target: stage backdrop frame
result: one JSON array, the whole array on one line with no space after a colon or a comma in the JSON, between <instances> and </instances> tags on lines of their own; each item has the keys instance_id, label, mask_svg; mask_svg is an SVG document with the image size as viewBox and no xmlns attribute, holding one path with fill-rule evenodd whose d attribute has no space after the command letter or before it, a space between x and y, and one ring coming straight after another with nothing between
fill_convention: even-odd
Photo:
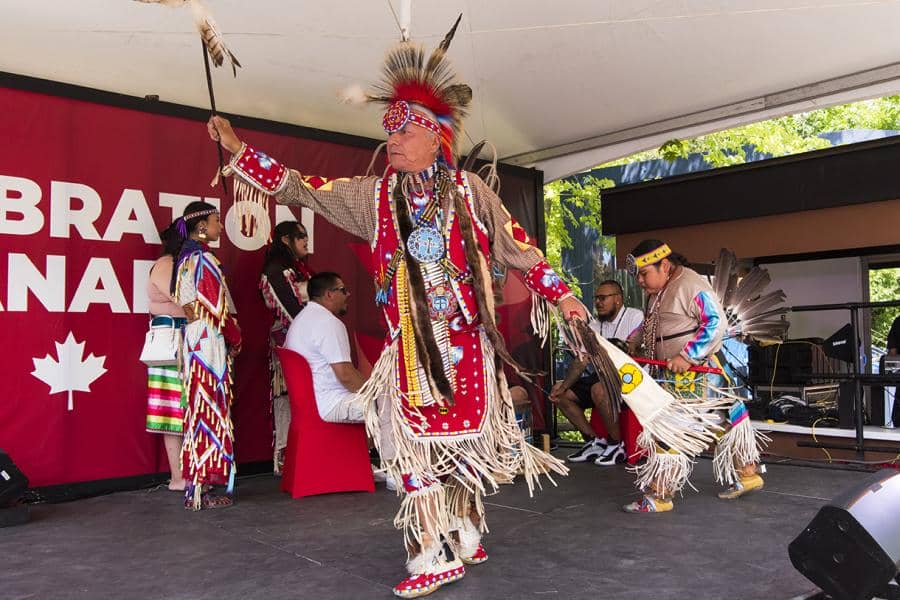
<instances>
[{"instance_id":1,"label":"stage backdrop frame","mask_svg":"<svg viewBox=\"0 0 900 600\"><path fill-rule=\"evenodd\" d=\"M271 425L266 378L266 340L270 319L256 288L264 250L251 248L229 211L233 200L208 184L216 169L216 151L204 132L209 110L0 72L0 130L5 132L0 154L0 264L0 317L7 342L0 347L7 374L0 386L0 442L37 487L58 498L141 487L167 468L158 435L144 433L145 369L137 360L147 321L143 286L147 270L160 251L153 232L162 229L189 199L216 198L231 226L215 251L225 266L244 333L244 350L236 365L236 454L243 474L264 468L271 455ZM372 300L373 286L365 267L366 243L305 212L272 206L267 216L273 223L286 217L301 218L312 231L312 268L339 271L353 292L346 322L354 341L354 356L363 370L370 368L380 350L385 325ZM295 167L309 167L308 173L330 177L363 174L378 140L225 113L245 139ZM543 172L500 164L503 203L543 248ZM508 323L528 323L529 297L520 276L510 275L503 289L505 303L497 308L500 325L515 356L529 367L545 369L549 358L525 327L508 327ZM544 397L531 387L537 429L543 429ZM80 366L73 370L63 369L65 355Z\"/></svg>"}]
</instances>

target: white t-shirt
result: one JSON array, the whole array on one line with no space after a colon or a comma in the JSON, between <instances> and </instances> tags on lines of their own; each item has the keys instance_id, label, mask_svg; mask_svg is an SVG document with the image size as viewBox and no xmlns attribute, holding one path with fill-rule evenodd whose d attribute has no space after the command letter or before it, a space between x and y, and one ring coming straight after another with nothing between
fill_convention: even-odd
<instances>
[{"instance_id":1,"label":"white t-shirt","mask_svg":"<svg viewBox=\"0 0 900 600\"><path fill-rule=\"evenodd\" d=\"M285 347L302 355L310 365L319 415L325 418L345 396L355 394L346 388L337 378L331 365L336 363L351 362L351 352L347 330L343 322L327 309L315 301L311 301L294 319L287 332L285 343Z\"/></svg>"},{"instance_id":2,"label":"white t-shirt","mask_svg":"<svg viewBox=\"0 0 900 600\"><path fill-rule=\"evenodd\" d=\"M597 319L592 320L590 325L595 332L606 339L618 339L624 341L642 324L644 317L643 313L639 309L622 306L615 316L609 321L601 321Z\"/></svg>"}]
</instances>

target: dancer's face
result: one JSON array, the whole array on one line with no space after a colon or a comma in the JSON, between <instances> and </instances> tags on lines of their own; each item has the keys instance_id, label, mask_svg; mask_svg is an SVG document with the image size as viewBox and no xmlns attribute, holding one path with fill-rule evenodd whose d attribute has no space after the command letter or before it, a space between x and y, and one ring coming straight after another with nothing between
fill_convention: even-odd
<instances>
[{"instance_id":1,"label":"dancer's face","mask_svg":"<svg viewBox=\"0 0 900 600\"><path fill-rule=\"evenodd\" d=\"M425 170L434 162L439 145L437 135L431 131L413 123L407 123L403 128L389 135L387 143L388 160L391 166L398 171L414 173Z\"/></svg>"},{"instance_id":2,"label":"dancer's face","mask_svg":"<svg viewBox=\"0 0 900 600\"><path fill-rule=\"evenodd\" d=\"M296 257L299 259L305 258L308 254L308 236L306 230L302 226L298 228L298 233L301 237L296 237L292 239L288 236L284 236L291 247Z\"/></svg>"},{"instance_id":3,"label":"dancer's face","mask_svg":"<svg viewBox=\"0 0 900 600\"><path fill-rule=\"evenodd\" d=\"M204 241L213 242L217 241L221 235L222 226L219 213L215 213L208 216L205 220L198 223L196 230L201 231L205 229L206 237Z\"/></svg>"},{"instance_id":4,"label":"dancer's face","mask_svg":"<svg viewBox=\"0 0 900 600\"><path fill-rule=\"evenodd\" d=\"M669 260L664 258L660 262L640 268L637 274L637 281L640 287L649 294L657 293L664 287L669 278L670 272L673 266Z\"/></svg>"}]
</instances>

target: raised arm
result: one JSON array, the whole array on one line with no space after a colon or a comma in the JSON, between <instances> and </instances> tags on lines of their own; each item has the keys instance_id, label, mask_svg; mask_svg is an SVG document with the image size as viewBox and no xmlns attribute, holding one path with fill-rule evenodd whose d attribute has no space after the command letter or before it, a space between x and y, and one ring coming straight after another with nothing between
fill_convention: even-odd
<instances>
[{"instance_id":1,"label":"raised arm","mask_svg":"<svg viewBox=\"0 0 900 600\"><path fill-rule=\"evenodd\" d=\"M209 136L233 154L223 173L228 176L235 176L235 193L247 197L274 197L279 204L299 205L309 208L336 226L360 238L371 241L374 235L376 219L374 196L376 177L360 177L333 179L304 175L297 171L286 167L265 153L242 142L235 133L228 120L214 115L207 124Z\"/></svg>"}]
</instances>

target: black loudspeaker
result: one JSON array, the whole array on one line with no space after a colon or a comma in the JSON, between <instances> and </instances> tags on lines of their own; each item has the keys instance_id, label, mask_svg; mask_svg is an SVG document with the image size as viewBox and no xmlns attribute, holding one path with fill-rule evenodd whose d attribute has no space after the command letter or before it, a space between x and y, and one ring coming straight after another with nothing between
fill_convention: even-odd
<instances>
[{"instance_id":1,"label":"black loudspeaker","mask_svg":"<svg viewBox=\"0 0 900 600\"><path fill-rule=\"evenodd\" d=\"M781 345L760 346L748 345L748 380L755 385L790 385L807 384L811 381L813 373L824 373L832 370L819 350L822 343L821 338L804 338L793 340L785 340Z\"/></svg>"},{"instance_id":2,"label":"black loudspeaker","mask_svg":"<svg viewBox=\"0 0 900 600\"><path fill-rule=\"evenodd\" d=\"M853 348L851 344L852 330L852 326L848 323L823 342L822 348L826 356L849 363L853 363Z\"/></svg>"},{"instance_id":3,"label":"black loudspeaker","mask_svg":"<svg viewBox=\"0 0 900 600\"><path fill-rule=\"evenodd\" d=\"M24 493L28 486L28 479L15 465L10 457L4 450L0 449L0 509L7 507L20 498Z\"/></svg>"},{"instance_id":4,"label":"black loudspeaker","mask_svg":"<svg viewBox=\"0 0 900 600\"><path fill-rule=\"evenodd\" d=\"M804 530L789 546L789 556L796 569L836 600L867 600L884 591L900 569L900 519L897 514L897 508L900 504L900 470L884 469L835 497L823 507Z\"/></svg>"},{"instance_id":5,"label":"black loudspeaker","mask_svg":"<svg viewBox=\"0 0 900 600\"><path fill-rule=\"evenodd\" d=\"M852 381L846 381L839 384L838 395L838 410L839 428L852 429L856 427L856 410L855 395L857 391L856 383Z\"/></svg>"}]
</instances>

